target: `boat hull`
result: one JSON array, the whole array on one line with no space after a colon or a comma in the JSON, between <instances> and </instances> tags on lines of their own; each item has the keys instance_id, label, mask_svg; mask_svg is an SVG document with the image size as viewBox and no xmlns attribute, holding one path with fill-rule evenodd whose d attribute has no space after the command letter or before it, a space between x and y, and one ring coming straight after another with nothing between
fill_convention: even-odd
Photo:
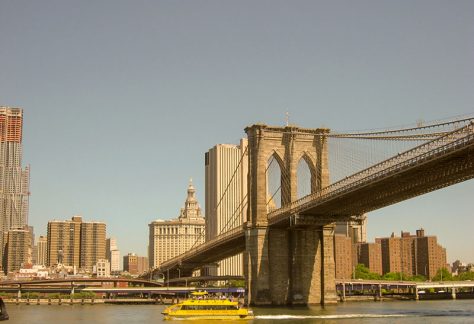
<instances>
[{"instance_id":1,"label":"boat hull","mask_svg":"<svg viewBox=\"0 0 474 324\"><path fill-rule=\"evenodd\" d=\"M165 315L164 318L166 320L249 320L254 319L254 315L212 315L206 314L208 315Z\"/></svg>"}]
</instances>

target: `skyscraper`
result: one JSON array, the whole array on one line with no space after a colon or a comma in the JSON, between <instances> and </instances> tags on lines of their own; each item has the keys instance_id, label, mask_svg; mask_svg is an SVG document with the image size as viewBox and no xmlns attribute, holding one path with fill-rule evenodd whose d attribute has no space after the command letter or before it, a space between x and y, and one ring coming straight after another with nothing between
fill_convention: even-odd
<instances>
[{"instance_id":1,"label":"skyscraper","mask_svg":"<svg viewBox=\"0 0 474 324\"><path fill-rule=\"evenodd\" d=\"M97 261L101 259L105 259L106 253L106 224L102 222L82 222L81 227L81 237L80 260L80 268L89 272L91 272L93 268Z\"/></svg>"},{"instance_id":2,"label":"skyscraper","mask_svg":"<svg viewBox=\"0 0 474 324\"><path fill-rule=\"evenodd\" d=\"M39 265L46 265L47 259L47 237L43 236L39 236L36 248L36 254L37 252L36 259L36 264Z\"/></svg>"},{"instance_id":3,"label":"skyscraper","mask_svg":"<svg viewBox=\"0 0 474 324\"><path fill-rule=\"evenodd\" d=\"M110 263L110 272L112 273L120 271L120 251L118 250L117 243L115 238L107 238L106 241L106 258Z\"/></svg>"},{"instance_id":4,"label":"skyscraper","mask_svg":"<svg viewBox=\"0 0 474 324\"><path fill-rule=\"evenodd\" d=\"M247 182L248 168L247 139L242 139L239 145L223 144L219 144L210 149L205 155L205 183L206 229L206 241L212 239L222 233L242 225L246 216L247 207ZM209 268L209 274L214 275L243 275L243 260L242 253L238 255L228 258L219 262L217 269Z\"/></svg>"},{"instance_id":5,"label":"skyscraper","mask_svg":"<svg viewBox=\"0 0 474 324\"><path fill-rule=\"evenodd\" d=\"M71 220L61 221L52 221L48 222L47 248L47 265L52 266L56 264L62 264L66 266L73 266L90 272L98 259L105 259L106 224L101 222L83 222L82 217L75 215Z\"/></svg>"},{"instance_id":6,"label":"skyscraper","mask_svg":"<svg viewBox=\"0 0 474 324\"><path fill-rule=\"evenodd\" d=\"M48 221L47 238L47 266L52 266L56 264L62 264L68 266L74 266L79 269L80 247L80 230L82 221L82 217L78 216L73 216L72 220L60 221Z\"/></svg>"},{"instance_id":7,"label":"skyscraper","mask_svg":"<svg viewBox=\"0 0 474 324\"><path fill-rule=\"evenodd\" d=\"M19 229L27 225L28 218L29 186L29 175L30 171L29 167L22 168L22 137L23 115L23 109L0 106L0 242L3 247L3 233L12 229Z\"/></svg>"},{"instance_id":8,"label":"skyscraper","mask_svg":"<svg viewBox=\"0 0 474 324\"><path fill-rule=\"evenodd\" d=\"M151 268L156 268L162 263L167 260L188 251L193 247L203 243L205 238L204 232L205 221L201 214L201 209L195 196L196 191L191 181L187 191L187 196L184 208L181 208L180 214L177 219L169 220L156 220L149 224L149 260Z\"/></svg>"}]
</instances>

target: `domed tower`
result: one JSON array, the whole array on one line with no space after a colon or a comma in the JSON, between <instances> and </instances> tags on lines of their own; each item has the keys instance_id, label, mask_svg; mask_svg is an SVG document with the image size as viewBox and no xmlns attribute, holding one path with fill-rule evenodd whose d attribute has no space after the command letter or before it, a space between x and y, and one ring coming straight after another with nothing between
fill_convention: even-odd
<instances>
[{"instance_id":1,"label":"domed tower","mask_svg":"<svg viewBox=\"0 0 474 324\"><path fill-rule=\"evenodd\" d=\"M155 268L165 261L186 252L195 247L205 242L205 220L201 213L201 209L196 198L196 191L191 179L187 191L187 195L184 207L181 208L177 219L165 220L155 220L149 224L149 254L150 266Z\"/></svg>"},{"instance_id":2,"label":"domed tower","mask_svg":"<svg viewBox=\"0 0 474 324\"><path fill-rule=\"evenodd\" d=\"M187 219L192 220L203 219L203 217L201 213L201 209L197 200L195 196L196 190L193 185L192 183L192 179L190 179L187 192L187 197L186 199L184 208L182 208L180 214L179 219Z\"/></svg>"}]
</instances>

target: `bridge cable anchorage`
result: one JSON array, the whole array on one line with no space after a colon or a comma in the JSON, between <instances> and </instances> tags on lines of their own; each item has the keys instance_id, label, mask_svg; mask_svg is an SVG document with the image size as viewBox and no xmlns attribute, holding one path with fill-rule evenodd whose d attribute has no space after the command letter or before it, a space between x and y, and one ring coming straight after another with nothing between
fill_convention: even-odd
<instances>
[{"instance_id":1,"label":"bridge cable anchorage","mask_svg":"<svg viewBox=\"0 0 474 324\"><path fill-rule=\"evenodd\" d=\"M227 184L225 189L220 198L213 212L216 213L228 191L231 185L234 181L235 177L248 150L248 146L247 146L242 154L236 167L232 174L231 178ZM198 245L200 244L198 244L201 240L204 235L205 237L205 228L204 228L200 231L199 235L191 247L191 249ZM247 196L245 196L239 204L237 208L239 208L240 207ZM219 236L224 231L221 228L217 236ZM225 226L226 227L229 222L228 220ZM233 216L235 212L236 211L234 211ZM235 221L232 222L235 223ZM232 215L231 218L233 217Z\"/></svg>"}]
</instances>

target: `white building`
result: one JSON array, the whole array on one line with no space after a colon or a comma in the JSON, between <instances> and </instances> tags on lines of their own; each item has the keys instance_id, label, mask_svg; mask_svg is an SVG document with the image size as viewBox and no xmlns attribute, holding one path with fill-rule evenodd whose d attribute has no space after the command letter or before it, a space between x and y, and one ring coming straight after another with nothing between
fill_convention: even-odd
<instances>
[{"instance_id":1,"label":"white building","mask_svg":"<svg viewBox=\"0 0 474 324\"><path fill-rule=\"evenodd\" d=\"M120 255L120 251L117 246L117 243L115 238L108 238L106 241L106 257L107 259L110 263L110 272L112 273L116 273L121 271L121 266L120 264L121 260Z\"/></svg>"},{"instance_id":2,"label":"white building","mask_svg":"<svg viewBox=\"0 0 474 324\"><path fill-rule=\"evenodd\" d=\"M201 209L195 196L195 189L191 181L187 191L187 196L184 208L181 208L180 214L177 219L169 220L156 220L149 224L149 257L150 267L155 268L165 261L190 250L191 248L203 243L205 239L205 221L201 213Z\"/></svg>"},{"instance_id":3,"label":"white building","mask_svg":"<svg viewBox=\"0 0 474 324\"><path fill-rule=\"evenodd\" d=\"M45 266L41 265L35 265L31 268L25 269L26 268L21 268L17 274L15 275L15 279L17 280L38 279L47 279L49 278L49 274L48 270Z\"/></svg>"},{"instance_id":4,"label":"white building","mask_svg":"<svg viewBox=\"0 0 474 324\"><path fill-rule=\"evenodd\" d=\"M223 144L219 144L210 149L205 155L205 179L206 233L206 241L213 239L217 236L243 224L247 211L247 187L248 165L247 139L242 139L239 145ZM211 275L243 275L243 256L242 253L226 259L219 262L217 269L213 268L209 268L208 273Z\"/></svg>"},{"instance_id":5,"label":"white building","mask_svg":"<svg viewBox=\"0 0 474 324\"><path fill-rule=\"evenodd\" d=\"M111 266L109 261L105 259L99 259L94 267L93 271L99 279L100 278L105 278L110 277L110 270Z\"/></svg>"}]
</instances>

